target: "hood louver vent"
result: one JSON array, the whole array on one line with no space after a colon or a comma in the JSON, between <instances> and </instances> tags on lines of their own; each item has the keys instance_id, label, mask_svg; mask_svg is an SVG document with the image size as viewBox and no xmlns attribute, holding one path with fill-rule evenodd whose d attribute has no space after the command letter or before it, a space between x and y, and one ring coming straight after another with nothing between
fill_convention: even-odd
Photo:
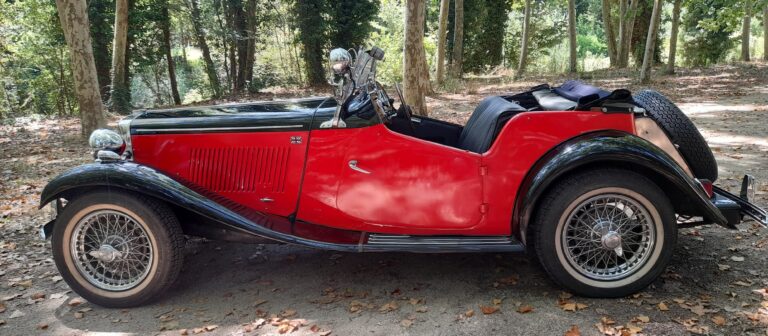
<instances>
[{"instance_id":1,"label":"hood louver vent","mask_svg":"<svg viewBox=\"0 0 768 336\"><path fill-rule=\"evenodd\" d=\"M192 181L210 191L219 193L254 192L267 191L275 193L284 192L286 173L290 151L290 147L265 147L253 148L196 148L192 149L189 175Z\"/></svg>"}]
</instances>

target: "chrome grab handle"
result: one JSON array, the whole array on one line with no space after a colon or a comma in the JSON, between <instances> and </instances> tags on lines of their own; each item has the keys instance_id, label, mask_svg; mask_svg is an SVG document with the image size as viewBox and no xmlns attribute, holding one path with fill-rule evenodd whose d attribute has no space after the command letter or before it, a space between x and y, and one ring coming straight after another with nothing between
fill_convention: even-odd
<instances>
[{"instance_id":1,"label":"chrome grab handle","mask_svg":"<svg viewBox=\"0 0 768 336\"><path fill-rule=\"evenodd\" d=\"M364 174L371 174L371 172L358 167L358 161L356 160L350 160L348 163L348 165L351 169Z\"/></svg>"}]
</instances>

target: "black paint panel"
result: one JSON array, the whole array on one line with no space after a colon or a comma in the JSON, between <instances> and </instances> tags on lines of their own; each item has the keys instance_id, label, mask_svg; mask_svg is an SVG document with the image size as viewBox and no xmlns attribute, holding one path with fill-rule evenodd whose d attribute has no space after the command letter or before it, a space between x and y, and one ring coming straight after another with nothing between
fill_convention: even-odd
<instances>
[{"instance_id":1,"label":"black paint panel","mask_svg":"<svg viewBox=\"0 0 768 336\"><path fill-rule=\"evenodd\" d=\"M218 132L260 132L309 130L315 113L320 106L335 105L335 100L331 98L312 98L303 100L236 104L227 104L211 106L192 107L147 111L138 114L131 122L131 134L205 133Z\"/></svg>"}]
</instances>

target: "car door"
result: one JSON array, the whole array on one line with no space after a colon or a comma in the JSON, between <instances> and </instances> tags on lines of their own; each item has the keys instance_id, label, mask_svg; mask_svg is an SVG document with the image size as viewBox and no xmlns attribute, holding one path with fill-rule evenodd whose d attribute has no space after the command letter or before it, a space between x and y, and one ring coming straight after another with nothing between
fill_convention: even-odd
<instances>
[{"instance_id":1,"label":"car door","mask_svg":"<svg viewBox=\"0 0 768 336\"><path fill-rule=\"evenodd\" d=\"M337 208L346 215L365 224L370 232L382 231L391 232L401 228L403 233L454 231L468 230L478 225L483 218L482 181L479 154L418 139L393 132L383 125L366 128L357 133L347 146L337 194Z\"/></svg>"}]
</instances>

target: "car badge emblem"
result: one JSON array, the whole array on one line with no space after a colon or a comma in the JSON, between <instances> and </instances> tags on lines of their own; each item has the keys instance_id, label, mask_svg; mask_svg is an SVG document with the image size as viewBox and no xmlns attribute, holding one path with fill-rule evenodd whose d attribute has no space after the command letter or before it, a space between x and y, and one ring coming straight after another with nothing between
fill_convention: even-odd
<instances>
[{"instance_id":1,"label":"car badge emblem","mask_svg":"<svg viewBox=\"0 0 768 336\"><path fill-rule=\"evenodd\" d=\"M300 136L291 136L290 139L290 143L293 144L301 144L302 142L302 137Z\"/></svg>"}]
</instances>

